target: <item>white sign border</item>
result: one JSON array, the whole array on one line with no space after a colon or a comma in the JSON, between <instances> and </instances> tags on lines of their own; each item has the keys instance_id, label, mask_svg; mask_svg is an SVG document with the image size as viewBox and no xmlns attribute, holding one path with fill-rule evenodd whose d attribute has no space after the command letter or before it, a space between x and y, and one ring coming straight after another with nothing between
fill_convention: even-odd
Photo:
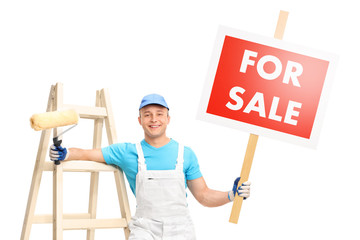
<instances>
[{"instance_id":1,"label":"white sign border","mask_svg":"<svg viewBox=\"0 0 360 240\"><path fill-rule=\"evenodd\" d=\"M290 43L284 41L247 32L224 26L219 26L219 29L216 38L212 55L210 61L209 68L200 101L197 119L208 122L244 131L261 136L264 136L277 139L299 145L315 149L318 143L322 124L324 118L327 102L335 73L335 69L339 57L333 54ZM292 52L328 61L329 65L322 91L310 138L308 139L266 128L238 121L206 113L207 108L216 73L223 45L225 36L229 36L273 47Z\"/></svg>"}]
</instances>

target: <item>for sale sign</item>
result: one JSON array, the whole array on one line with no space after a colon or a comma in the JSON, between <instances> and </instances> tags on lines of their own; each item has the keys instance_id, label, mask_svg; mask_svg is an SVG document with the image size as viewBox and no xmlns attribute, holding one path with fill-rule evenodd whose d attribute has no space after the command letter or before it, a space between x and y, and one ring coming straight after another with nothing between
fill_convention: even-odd
<instances>
[{"instance_id":1,"label":"for sale sign","mask_svg":"<svg viewBox=\"0 0 360 240\"><path fill-rule=\"evenodd\" d=\"M231 127L239 128L255 134L269 136L309 146L316 146L318 138L326 100L333 75L336 57L330 54L305 48L278 40L259 36L224 27L220 27L211 61L210 67L201 102L199 114L200 119Z\"/></svg>"}]
</instances>

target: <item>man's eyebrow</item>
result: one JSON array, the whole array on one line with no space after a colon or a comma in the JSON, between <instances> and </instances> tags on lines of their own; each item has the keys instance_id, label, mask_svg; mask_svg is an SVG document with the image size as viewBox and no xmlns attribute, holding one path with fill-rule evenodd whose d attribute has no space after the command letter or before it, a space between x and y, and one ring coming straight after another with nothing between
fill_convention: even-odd
<instances>
[{"instance_id":1,"label":"man's eyebrow","mask_svg":"<svg viewBox=\"0 0 360 240\"><path fill-rule=\"evenodd\" d=\"M158 109L158 110L155 111L158 112L162 112L162 113L166 111L162 109ZM143 112L144 114L147 113L151 113L151 111L149 110L147 110Z\"/></svg>"}]
</instances>

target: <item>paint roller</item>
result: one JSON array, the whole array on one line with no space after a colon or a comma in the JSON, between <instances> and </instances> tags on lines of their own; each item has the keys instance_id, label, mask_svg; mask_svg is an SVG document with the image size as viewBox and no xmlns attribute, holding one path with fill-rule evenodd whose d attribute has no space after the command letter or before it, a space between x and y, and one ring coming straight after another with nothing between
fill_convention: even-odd
<instances>
[{"instance_id":1,"label":"paint roller","mask_svg":"<svg viewBox=\"0 0 360 240\"><path fill-rule=\"evenodd\" d=\"M30 123L32 128L37 131L66 126L71 125L73 125L63 132L57 136L53 138L53 142L56 147L61 146L62 140L57 139L63 134L76 126L79 120L79 114L74 110L65 110L63 111L56 111L37 114L32 115L30 119ZM55 161L55 164L58 165L60 164L60 161Z\"/></svg>"}]
</instances>

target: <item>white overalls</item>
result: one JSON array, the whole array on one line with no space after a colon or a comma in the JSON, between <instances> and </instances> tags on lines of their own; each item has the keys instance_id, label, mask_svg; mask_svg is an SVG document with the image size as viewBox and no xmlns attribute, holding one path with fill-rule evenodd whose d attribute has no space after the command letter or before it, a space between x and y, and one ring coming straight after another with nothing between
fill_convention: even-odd
<instances>
[{"instance_id":1,"label":"white overalls","mask_svg":"<svg viewBox=\"0 0 360 240\"><path fill-rule=\"evenodd\" d=\"M131 232L129 240L139 239L146 240L195 240L195 235L194 227L188 209L186 200L185 181L183 170L183 159L184 147L179 144L177 164L175 170L147 170L141 144L136 145L138 156L138 173L136 177L136 198L137 204L135 216L129 223L129 227Z\"/></svg>"}]
</instances>

